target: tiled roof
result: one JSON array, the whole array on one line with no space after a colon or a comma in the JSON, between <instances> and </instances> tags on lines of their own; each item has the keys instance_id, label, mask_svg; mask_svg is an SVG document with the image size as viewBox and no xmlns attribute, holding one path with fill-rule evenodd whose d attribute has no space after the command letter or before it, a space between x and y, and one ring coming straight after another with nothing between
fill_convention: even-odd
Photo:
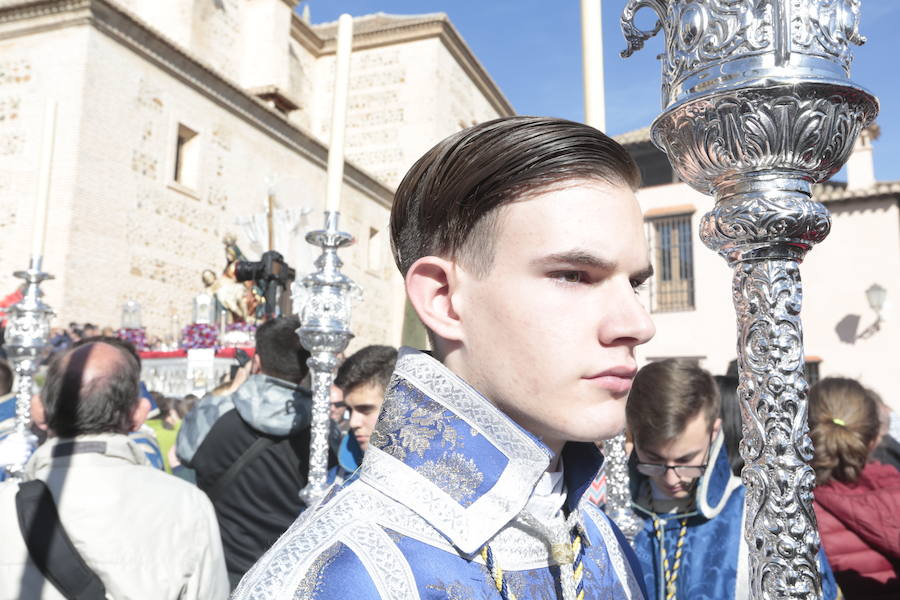
<instances>
[{"instance_id":1,"label":"tiled roof","mask_svg":"<svg viewBox=\"0 0 900 600\"><path fill-rule=\"evenodd\" d=\"M900 196L900 181L884 181L865 188L846 189L846 184L830 182L814 185L813 194L816 200L824 203L871 199L890 196Z\"/></svg>"},{"instance_id":2,"label":"tiled roof","mask_svg":"<svg viewBox=\"0 0 900 600\"><path fill-rule=\"evenodd\" d=\"M381 12L354 18L354 35L360 35L397 28L439 21L448 21L447 15L441 12L418 15L393 15ZM333 21L312 26L313 30L324 40L336 37L338 22Z\"/></svg>"},{"instance_id":3,"label":"tiled roof","mask_svg":"<svg viewBox=\"0 0 900 600\"><path fill-rule=\"evenodd\" d=\"M634 145L651 142L650 129L649 124L648 126L612 137L613 139L624 146Z\"/></svg>"}]
</instances>

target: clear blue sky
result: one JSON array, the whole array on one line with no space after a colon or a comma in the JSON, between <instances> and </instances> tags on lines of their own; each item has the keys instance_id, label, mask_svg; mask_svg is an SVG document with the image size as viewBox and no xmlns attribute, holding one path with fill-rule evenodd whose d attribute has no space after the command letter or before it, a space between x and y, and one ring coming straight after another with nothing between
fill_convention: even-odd
<instances>
[{"instance_id":1,"label":"clear blue sky","mask_svg":"<svg viewBox=\"0 0 900 600\"><path fill-rule=\"evenodd\" d=\"M535 0L306 0L314 23L333 21L344 11L356 16L380 12L399 14L445 12L519 114L558 116L575 120L583 120L581 60L580 0L539 1ZM862 31L869 43L856 49L852 75L854 81L879 97L881 137L875 144L875 176L880 180L900 180L900 14L900 0L862 0ZM654 57L662 51L662 40L651 40L643 50L626 60L618 57L625 44L619 28L619 17L626 0L603 0L603 23L608 134L615 135L647 125L659 112L660 66Z\"/></svg>"}]
</instances>

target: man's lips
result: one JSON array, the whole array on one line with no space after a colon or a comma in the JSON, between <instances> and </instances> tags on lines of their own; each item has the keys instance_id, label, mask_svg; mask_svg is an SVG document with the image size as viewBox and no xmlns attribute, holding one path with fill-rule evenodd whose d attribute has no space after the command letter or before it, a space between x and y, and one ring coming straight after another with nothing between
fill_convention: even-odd
<instances>
[{"instance_id":1,"label":"man's lips","mask_svg":"<svg viewBox=\"0 0 900 600\"><path fill-rule=\"evenodd\" d=\"M637 371L636 367L624 366L618 366L584 378L585 379L609 391L616 393L625 393L629 391Z\"/></svg>"}]
</instances>

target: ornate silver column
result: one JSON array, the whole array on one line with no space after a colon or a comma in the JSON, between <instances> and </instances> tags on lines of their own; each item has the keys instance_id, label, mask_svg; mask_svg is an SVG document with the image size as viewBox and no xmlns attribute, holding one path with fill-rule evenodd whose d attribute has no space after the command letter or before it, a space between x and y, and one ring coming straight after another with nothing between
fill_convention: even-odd
<instances>
[{"instance_id":1,"label":"ornate silver column","mask_svg":"<svg viewBox=\"0 0 900 600\"><path fill-rule=\"evenodd\" d=\"M40 288L41 282L53 277L41 270L42 258L32 258L28 270L14 272L15 276L26 281L22 299L8 310L8 324L5 334L5 348L16 375L14 389L16 400L16 413L15 434L24 440L30 432L31 418L31 400L33 392L33 378L39 367L41 358L49 338L50 322L54 312L41 300L43 293ZM20 461L7 467L11 476L19 480L28 456L24 454Z\"/></svg>"},{"instance_id":2,"label":"ornate silver column","mask_svg":"<svg viewBox=\"0 0 900 600\"><path fill-rule=\"evenodd\" d=\"M639 533L642 527L641 519L637 516L631 507L632 502L628 469L628 454L626 450L626 440L625 433L620 433L614 437L603 441L602 450L607 479L607 498L604 510L607 514L616 524L629 541L633 541L634 537Z\"/></svg>"},{"instance_id":3,"label":"ornate silver column","mask_svg":"<svg viewBox=\"0 0 900 600\"><path fill-rule=\"evenodd\" d=\"M338 249L353 243L353 236L339 230L339 212L325 212L325 229L309 232L306 237L308 243L322 247L322 253L315 262L316 271L305 277L295 293L294 312L301 315L301 327L297 330L302 346L312 354L307 362L312 376L313 400L308 483L300 492L301 497L308 505L320 498L326 491L330 425L329 412L330 394L337 364L337 355L344 351L353 336L349 328L351 313L352 292L356 285L340 271L342 262L336 253Z\"/></svg>"},{"instance_id":4,"label":"ornate silver column","mask_svg":"<svg viewBox=\"0 0 900 600\"><path fill-rule=\"evenodd\" d=\"M651 126L653 142L666 153L679 177L693 187L716 198L715 208L702 219L701 239L734 267L733 296L738 319L739 394L744 422L741 452L746 464L741 478L747 488L745 536L750 550L752 599L813 599L822 596L817 557L819 538L812 505L813 471L807 464L813 451L807 428L807 395L800 315L802 296L799 265L808 250L828 234L831 220L825 207L812 199L811 185L835 174L849 155L857 135L878 113L877 99L850 81L851 45L865 42L858 32L860 0L629 0L622 17L622 28L629 45L623 56L628 56L662 28L665 35L662 93L663 112ZM634 25L635 12L647 6L660 18L652 31L642 31Z\"/></svg>"}]
</instances>

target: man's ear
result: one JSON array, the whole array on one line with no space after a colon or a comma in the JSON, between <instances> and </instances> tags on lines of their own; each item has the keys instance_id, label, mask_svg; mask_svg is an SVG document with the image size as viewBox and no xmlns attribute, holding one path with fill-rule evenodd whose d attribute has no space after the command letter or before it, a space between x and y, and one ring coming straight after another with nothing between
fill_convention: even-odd
<instances>
[{"instance_id":1,"label":"man's ear","mask_svg":"<svg viewBox=\"0 0 900 600\"><path fill-rule=\"evenodd\" d=\"M41 430L46 431L48 430L43 402L39 394L33 394L30 402L32 422L34 426Z\"/></svg>"},{"instance_id":2,"label":"man's ear","mask_svg":"<svg viewBox=\"0 0 900 600\"><path fill-rule=\"evenodd\" d=\"M148 399L142 395L132 411L131 420L131 431L137 431L145 422L151 409L151 405Z\"/></svg>"},{"instance_id":3,"label":"man's ear","mask_svg":"<svg viewBox=\"0 0 900 600\"><path fill-rule=\"evenodd\" d=\"M261 368L261 360L259 354L255 353L251 360L252 361L252 365L250 369L250 374L256 374L261 373L262 369Z\"/></svg>"},{"instance_id":4,"label":"man's ear","mask_svg":"<svg viewBox=\"0 0 900 600\"><path fill-rule=\"evenodd\" d=\"M722 422L722 418L718 418L713 422L712 434L712 438L715 439L718 435L721 430Z\"/></svg>"},{"instance_id":5,"label":"man's ear","mask_svg":"<svg viewBox=\"0 0 900 600\"><path fill-rule=\"evenodd\" d=\"M457 284L456 269L453 261L434 256L424 256L412 264L407 272L405 280L407 294L413 307L424 325L438 337L450 341L460 341L462 336L459 317L453 305L453 299Z\"/></svg>"}]
</instances>

